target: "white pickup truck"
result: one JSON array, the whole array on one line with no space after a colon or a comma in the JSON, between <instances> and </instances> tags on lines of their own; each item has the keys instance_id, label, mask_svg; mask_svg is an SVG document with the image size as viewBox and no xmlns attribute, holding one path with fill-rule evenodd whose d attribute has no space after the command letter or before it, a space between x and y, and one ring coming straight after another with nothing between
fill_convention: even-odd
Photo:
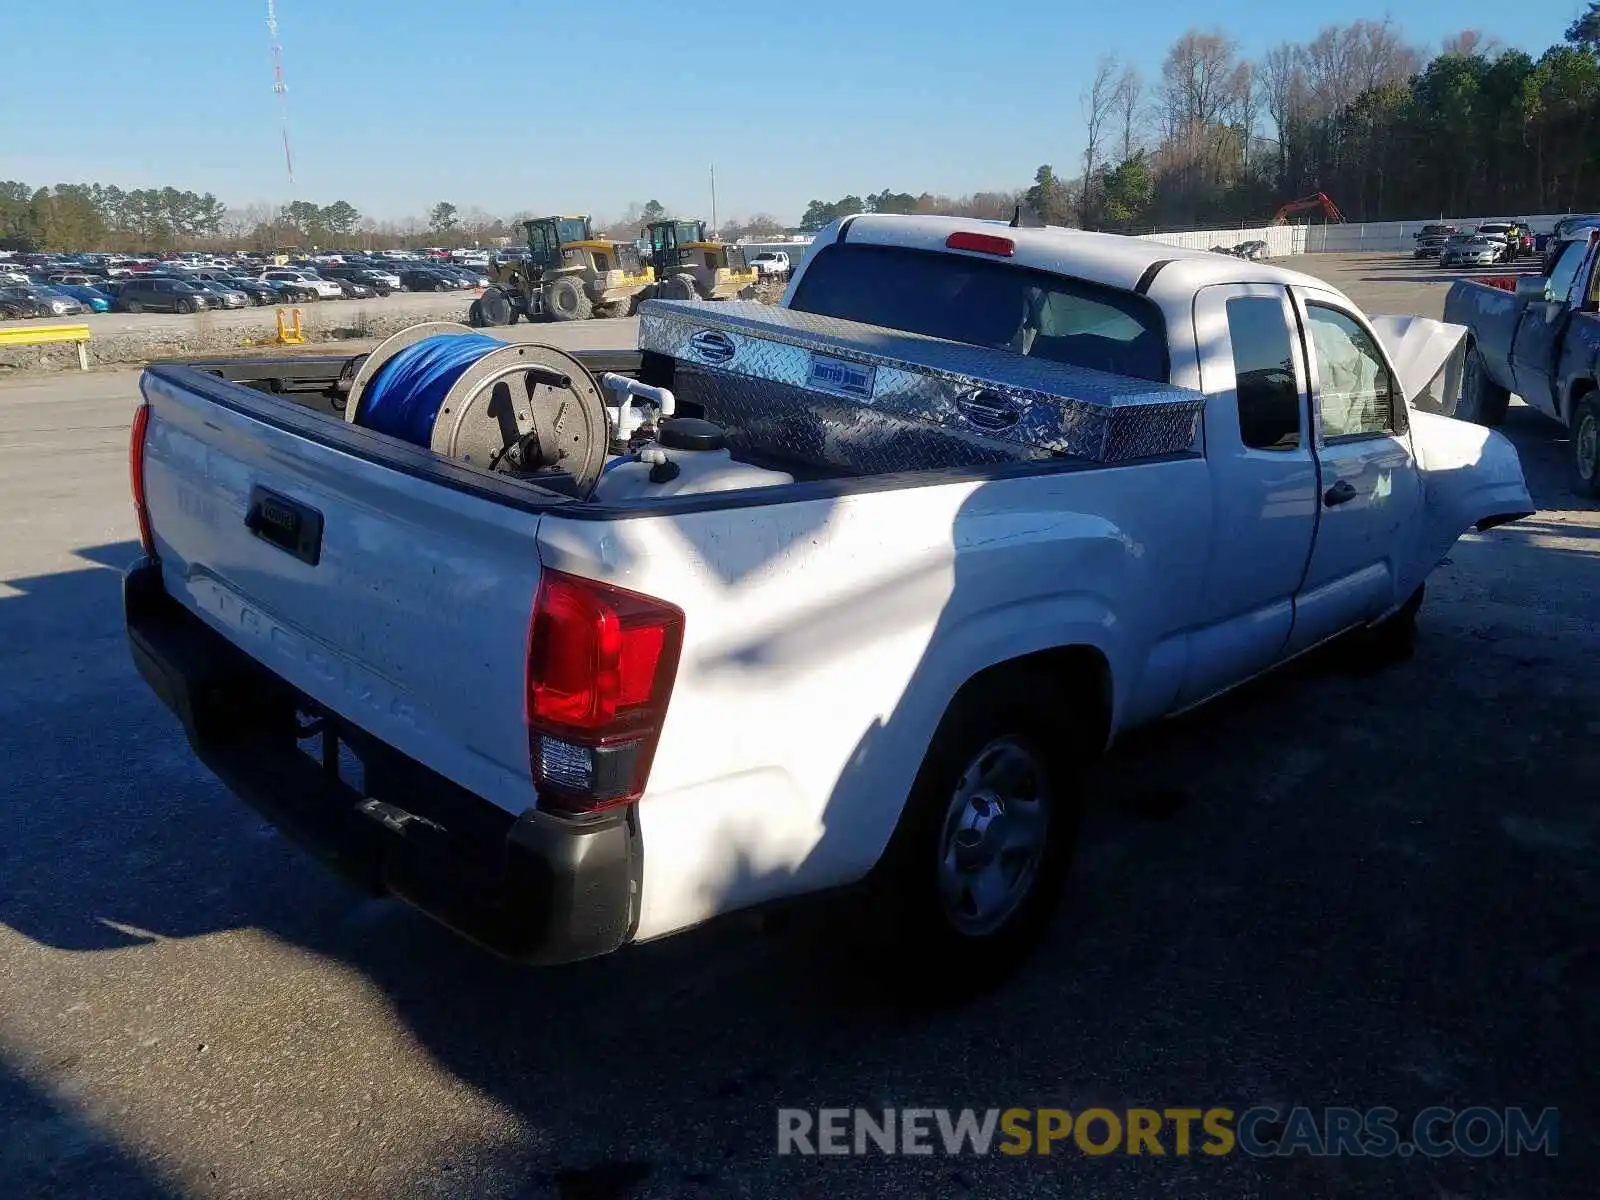
<instances>
[{"instance_id":1,"label":"white pickup truck","mask_svg":"<svg viewBox=\"0 0 1600 1200\"><path fill-rule=\"evenodd\" d=\"M761 251L748 258L748 262L761 278L786 279L791 271L791 261L786 251Z\"/></svg>"},{"instance_id":2,"label":"white pickup truck","mask_svg":"<svg viewBox=\"0 0 1600 1200\"><path fill-rule=\"evenodd\" d=\"M1342 633L1404 647L1428 576L1463 533L1518 519L1533 510L1514 448L1495 431L1425 411L1410 402L1441 370L1440 340L1404 321L1373 323L1326 283L1268 265L1109 235L929 217L854 216L825 229L778 307L648 303L638 352L589 356L589 371L629 372L677 398L655 441L610 459L599 483L573 490L459 453L372 428L373 361L333 359L236 361L149 367L132 431L131 471L146 556L125 579L126 625L140 672L183 723L194 750L235 792L374 892L397 894L493 950L528 962L578 960L686 929L724 913L853 884L870 889L869 915L906 964L952 982L1003 973L1038 937L1071 861L1080 768L1128 729L1196 705ZM590 387L569 365L518 378L509 412L540 389ZM678 487L676 461L709 451L721 465L700 488Z\"/></svg>"}]
</instances>

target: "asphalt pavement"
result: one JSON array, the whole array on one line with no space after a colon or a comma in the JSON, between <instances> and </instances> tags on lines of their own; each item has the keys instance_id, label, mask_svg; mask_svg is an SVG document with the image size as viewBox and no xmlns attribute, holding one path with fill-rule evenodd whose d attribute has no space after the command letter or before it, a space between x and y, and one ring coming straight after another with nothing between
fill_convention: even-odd
<instances>
[{"instance_id":1,"label":"asphalt pavement","mask_svg":"<svg viewBox=\"0 0 1600 1200\"><path fill-rule=\"evenodd\" d=\"M256 818L192 761L178 726L134 675L122 636L118 572L137 552L125 447L138 373L117 371L0 382L0 1058L0 1190L15 1197L935 1197L1006 1196L1569 1197L1592 1194L1600 1030L1600 804L1600 510L1571 491L1564 435L1521 406L1507 420L1541 510L1532 520L1464 540L1431 581L1416 657L1379 675L1355 675L1327 656L1121 746L1094 774L1092 810L1068 900L1043 953L1006 989L954 1012L910 1014L887 1001L818 915L770 933L733 923L566 969L531 971L495 962L396 903L362 900ZM1560 1156L1411 1158L1091 1157L1061 1145L1051 1157L778 1157L778 1107L1249 1107L1255 1105L1560 1108ZM1374 311L1437 311L1442 289L1375 278L1381 265L1320 268ZM626 324L609 322L542 335L592 338Z\"/></svg>"}]
</instances>

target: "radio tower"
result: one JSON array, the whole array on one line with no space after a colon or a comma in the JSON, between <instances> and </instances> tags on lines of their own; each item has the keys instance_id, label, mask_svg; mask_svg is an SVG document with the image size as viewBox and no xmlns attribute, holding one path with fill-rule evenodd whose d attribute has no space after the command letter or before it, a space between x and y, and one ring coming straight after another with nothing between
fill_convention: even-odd
<instances>
[{"instance_id":1,"label":"radio tower","mask_svg":"<svg viewBox=\"0 0 1600 1200\"><path fill-rule=\"evenodd\" d=\"M267 0L267 21L271 42L271 51L274 69L274 91L277 95L286 168L290 185L294 183L293 165L288 126L287 91L284 76L281 45L279 41L274 0Z\"/></svg>"}]
</instances>

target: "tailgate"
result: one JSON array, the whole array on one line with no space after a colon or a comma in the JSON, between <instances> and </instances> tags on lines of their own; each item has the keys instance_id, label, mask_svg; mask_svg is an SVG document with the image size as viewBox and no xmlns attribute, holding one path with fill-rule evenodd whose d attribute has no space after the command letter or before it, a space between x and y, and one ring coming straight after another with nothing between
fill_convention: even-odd
<instances>
[{"instance_id":1,"label":"tailgate","mask_svg":"<svg viewBox=\"0 0 1600 1200\"><path fill-rule=\"evenodd\" d=\"M458 467L352 426L187 370L155 369L140 382L151 411L145 445L144 479L151 524L167 592L257 661L346 720L511 813L533 805L523 694L528 627L540 571L535 539L542 493L494 481L464 482ZM495 494L504 489L520 496L520 505Z\"/></svg>"}]
</instances>

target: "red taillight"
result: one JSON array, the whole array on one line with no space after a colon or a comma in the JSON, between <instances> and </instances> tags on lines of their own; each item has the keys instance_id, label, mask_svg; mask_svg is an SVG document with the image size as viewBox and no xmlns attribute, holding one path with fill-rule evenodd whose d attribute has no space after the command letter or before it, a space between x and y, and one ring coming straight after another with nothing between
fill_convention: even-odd
<instances>
[{"instance_id":1,"label":"red taillight","mask_svg":"<svg viewBox=\"0 0 1600 1200\"><path fill-rule=\"evenodd\" d=\"M1015 244L1010 238L964 231L952 233L946 240L946 247L950 249L966 250L999 256L1009 257L1014 254Z\"/></svg>"},{"instance_id":2,"label":"red taillight","mask_svg":"<svg viewBox=\"0 0 1600 1200\"><path fill-rule=\"evenodd\" d=\"M131 491L137 517L141 544L145 553L153 556L155 551L146 499L144 476L145 442L151 409L148 403L141 403L135 412L130 430L129 463Z\"/></svg>"},{"instance_id":3,"label":"red taillight","mask_svg":"<svg viewBox=\"0 0 1600 1200\"><path fill-rule=\"evenodd\" d=\"M542 577L530 628L526 682L526 710L533 777L544 806L570 812L590 812L639 799L644 791L676 673L684 628L683 611L660 600L548 569Z\"/></svg>"}]
</instances>

